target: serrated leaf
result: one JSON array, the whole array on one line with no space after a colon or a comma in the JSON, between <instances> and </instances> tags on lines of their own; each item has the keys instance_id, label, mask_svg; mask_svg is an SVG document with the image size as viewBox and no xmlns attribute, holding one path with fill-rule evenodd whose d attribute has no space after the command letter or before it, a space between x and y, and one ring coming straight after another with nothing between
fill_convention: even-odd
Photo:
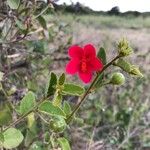
<instances>
[{"instance_id":1,"label":"serrated leaf","mask_svg":"<svg viewBox=\"0 0 150 150\"><path fill-rule=\"evenodd\" d=\"M28 92L22 100L20 104L20 110L21 114L24 114L31 110L35 105L36 104L35 97L35 96L33 92Z\"/></svg>"},{"instance_id":2,"label":"serrated leaf","mask_svg":"<svg viewBox=\"0 0 150 150\"><path fill-rule=\"evenodd\" d=\"M52 72L51 72L49 80L47 85L46 92L46 96L48 97L54 94L56 90L57 81L57 77L56 74L55 74Z\"/></svg>"},{"instance_id":3,"label":"serrated leaf","mask_svg":"<svg viewBox=\"0 0 150 150\"><path fill-rule=\"evenodd\" d=\"M23 137L22 133L18 130L14 128L10 128L3 133L4 138L3 147L7 149L10 149L15 148L20 145L23 140L24 137Z\"/></svg>"},{"instance_id":4,"label":"serrated leaf","mask_svg":"<svg viewBox=\"0 0 150 150\"><path fill-rule=\"evenodd\" d=\"M62 138L58 138L57 140L59 144L60 145L62 150L71 150L70 145L68 141L68 140L63 137Z\"/></svg>"},{"instance_id":5,"label":"serrated leaf","mask_svg":"<svg viewBox=\"0 0 150 150\"><path fill-rule=\"evenodd\" d=\"M51 102L47 101L43 102L39 107L39 111L40 111L47 114L52 115L61 116L65 118L66 116L64 112L60 107L56 106L54 106Z\"/></svg>"},{"instance_id":6,"label":"serrated leaf","mask_svg":"<svg viewBox=\"0 0 150 150\"><path fill-rule=\"evenodd\" d=\"M70 95L81 96L84 92L85 91L83 87L70 83L66 84L64 84L63 93L66 94Z\"/></svg>"},{"instance_id":7,"label":"serrated leaf","mask_svg":"<svg viewBox=\"0 0 150 150\"><path fill-rule=\"evenodd\" d=\"M63 107L63 109L65 113L67 116L70 115L71 112L71 108L68 102L66 101L65 100Z\"/></svg>"},{"instance_id":8,"label":"serrated leaf","mask_svg":"<svg viewBox=\"0 0 150 150\"><path fill-rule=\"evenodd\" d=\"M62 73L62 74L59 78L59 82L58 80L59 85L63 85L65 81L66 78L64 73Z\"/></svg>"},{"instance_id":9,"label":"serrated leaf","mask_svg":"<svg viewBox=\"0 0 150 150\"><path fill-rule=\"evenodd\" d=\"M98 55L97 53L97 57L101 59L104 65L105 65L107 61L106 58L106 53L104 48L102 46L99 50Z\"/></svg>"},{"instance_id":10,"label":"serrated leaf","mask_svg":"<svg viewBox=\"0 0 150 150\"><path fill-rule=\"evenodd\" d=\"M45 21L44 17L40 16L39 16L37 19L42 27L45 29L47 29L46 19Z\"/></svg>"},{"instance_id":11,"label":"serrated leaf","mask_svg":"<svg viewBox=\"0 0 150 150\"><path fill-rule=\"evenodd\" d=\"M11 9L17 9L19 7L20 1L21 0L7 0L7 3Z\"/></svg>"}]
</instances>

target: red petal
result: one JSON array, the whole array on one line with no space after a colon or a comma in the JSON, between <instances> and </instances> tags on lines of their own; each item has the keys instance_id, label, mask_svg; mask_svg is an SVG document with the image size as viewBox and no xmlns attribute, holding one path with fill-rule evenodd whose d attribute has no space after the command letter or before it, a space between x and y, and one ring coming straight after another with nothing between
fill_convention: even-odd
<instances>
[{"instance_id":1,"label":"red petal","mask_svg":"<svg viewBox=\"0 0 150 150\"><path fill-rule=\"evenodd\" d=\"M92 44L88 44L84 46L84 50L86 58L96 57L94 56L96 56L96 52L95 48Z\"/></svg>"},{"instance_id":2,"label":"red petal","mask_svg":"<svg viewBox=\"0 0 150 150\"><path fill-rule=\"evenodd\" d=\"M91 64L92 66L92 70L95 71L101 71L103 67L103 64L101 60L96 57L92 60L91 59L92 64Z\"/></svg>"},{"instance_id":3,"label":"red petal","mask_svg":"<svg viewBox=\"0 0 150 150\"><path fill-rule=\"evenodd\" d=\"M70 60L70 61L66 66L66 72L69 74L73 74L71 75L75 74L78 70L78 68L79 60L77 59L72 59L74 60Z\"/></svg>"},{"instance_id":4,"label":"red petal","mask_svg":"<svg viewBox=\"0 0 150 150\"><path fill-rule=\"evenodd\" d=\"M89 83L91 81L92 77L92 73L90 72L87 73L79 72L79 76L81 80L85 83Z\"/></svg>"},{"instance_id":5,"label":"red petal","mask_svg":"<svg viewBox=\"0 0 150 150\"><path fill-rule=\"evenodd\" d=\"M75 58L76 57L81 58L83 54L83 49L81 47L77 46L72 46L69 48L69 52L68 53L70 57Z\"/></svg>"}]
</instances>

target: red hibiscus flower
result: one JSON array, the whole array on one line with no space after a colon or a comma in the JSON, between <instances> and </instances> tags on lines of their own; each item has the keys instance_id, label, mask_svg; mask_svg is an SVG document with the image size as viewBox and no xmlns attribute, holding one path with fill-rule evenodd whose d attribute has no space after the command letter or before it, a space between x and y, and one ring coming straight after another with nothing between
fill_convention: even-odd
<instances>
[{"instance_id":1,"label":"red hibiscus flower","mask_svg":"<svg viewBox=\"0 0 150 150\"><path fill-rule=\"evenodd\" d=\"M86 83L90 82L92 78L93 72L97 71L101 71L103 67L102 61L96 57L96 51L93 45L89 44L88 44L83 47L85 48L82 48L78 46L73 46L69 48L69 52L68 53L71 59L69 63L67 64L66 68L66 72L72 75L78 73L79 76L81 80L85 83Z\"/></svg>"}]
</instances>

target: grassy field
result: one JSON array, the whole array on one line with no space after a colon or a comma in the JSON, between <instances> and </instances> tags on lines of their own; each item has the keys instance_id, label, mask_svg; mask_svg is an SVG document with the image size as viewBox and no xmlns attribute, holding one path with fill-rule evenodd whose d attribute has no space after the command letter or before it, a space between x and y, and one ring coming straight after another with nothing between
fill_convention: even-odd
<instances>
[{"instance_id":1,"label":"grassy field","mask_svg":"<svg viewBox=\"0 0 150 150\"><path fill-rule=\"evenodd\" d=\"M56 20L56 19L59 20L67 22L65 23L80 22L88 26L92 26L96 28L101 28L99 27L108 28L131 28L135 29L144 28L149 28L150 26L150 17L146 17L138 16L140 17L128 16L123 16L125 17L117 16L113 16L93 15L84 15L66 14L58 14L57 13L56 18L53 16L47 16L50 18Z\"/></svg>"},{"instance_id":2,"label":"grassy field","mask_svg":"<svg viewBox=\"0 0 150 150\"><path fill-rule=\"evenodd\" d=\"M126 75L127 79L126 84L121 87L106 87L100 90L97 95L88 97L89 102L85 103L84 107L85 111L79 114L84 118L85 122L77 129L72 128L72 144L74 150L85 149L97 150L104 149L119 149L122 147L127 150L137 150L148 149L150 146L150 132L149 128L150 122L149 112L150 96L149 92L150 86L149 87L150 77L150 43L149 45L150 37L150 17L145 18L141 17L136 18L132 16L125 17L109 16L76 15L64 14L58 14L55 16L46 16L46 18L51 20L53 23L54 19L65 31L63 35L64 38L72 37L72 43L75 44L83 45L87 43L93 43L98 49L101 45L106 49L109 61L116 53L116 42L120 39L124 37L128 39L130 43L134 50L134 55L131 56L131 63L139 65L144 75L144 79L138 79L130 77ZM116 124L120 123L115 117L117 112L123 113L122 117L124 118L124 124L127 124L124 128L117 132ZM117 138L122 138L118 144ZM62 44L60 40L60 44ZM104 112L102 111L104 108Z\"/></svg>"}]
</instances>

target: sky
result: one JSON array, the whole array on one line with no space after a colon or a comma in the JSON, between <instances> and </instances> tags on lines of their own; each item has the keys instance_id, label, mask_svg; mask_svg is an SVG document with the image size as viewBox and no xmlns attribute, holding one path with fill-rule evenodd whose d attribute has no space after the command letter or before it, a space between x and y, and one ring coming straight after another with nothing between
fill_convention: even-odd
<instances>
[{"instance_id":1,"label":"sky","mask_svg":"<svg viewBox=\"0 0 150 150\"><path fill-rule=\"evenodd\" d=\"M150 12L150 0L61 0L60 0L56 3L61 4L65 2L67 4L71 4L71 1L74 3L79 2L82 4L91 8L94 10L100 11L99 10L107 11L111 9L111 8L115 6L119 6L121 12L130 11L128 10L143 12Z\"/></svg>"}]
</instances>

